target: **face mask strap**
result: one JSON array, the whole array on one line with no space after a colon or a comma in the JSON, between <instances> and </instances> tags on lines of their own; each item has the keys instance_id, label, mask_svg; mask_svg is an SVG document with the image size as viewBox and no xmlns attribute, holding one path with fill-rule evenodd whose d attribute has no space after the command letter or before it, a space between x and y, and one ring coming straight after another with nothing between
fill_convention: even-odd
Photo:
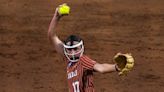
<instances>
[{"instance_id":1,"label":"face mask strap","mask_svg":"<svg viewBox=\"0 0 164 92\"><path fill-rule=\"evenodd\" d=\"M76 52L77 53L73 52L72 54L67 53L66 49L64 48L65 51L67 55L72 55L79 54L81 52L82 52L82 51L84 48L84 46L82 46L80 50L80 51Z\"/></svg>"},{"instance_id":2,"label":"face mask strap","mask_svg":"<svg viewBox=\"0 0 164 92\"><path fill-rule=\"evenodd\" d=\"M69 46L64 44L64 48L75 48L81 46L79 45L83 45L83 41L81 40L79 43L72 46Z\"/></svg>"}]
</instances>

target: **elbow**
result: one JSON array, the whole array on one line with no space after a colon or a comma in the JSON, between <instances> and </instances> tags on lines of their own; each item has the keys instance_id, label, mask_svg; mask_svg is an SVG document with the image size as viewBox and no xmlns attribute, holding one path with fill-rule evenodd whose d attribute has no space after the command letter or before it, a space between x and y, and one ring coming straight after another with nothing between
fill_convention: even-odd
<instances>
[{"instance_id":1,"label":"elbow","mask_svg":"<svg viewBox=\"0 0 164 92\"><path fill-rule=\"evenodd\" d=\"M106 72L102 70L99 70L99 74L100 73L104 74Z\"/></svg>"},{"instance_id":2,"label":"elbow","mask_svg":"<svg viewBox=\"0 0 164 92\"><path fill-rule=\"evenodd\" d=\"M51 41L51 35L49 31L47 35L47 36L50 41Z\"/></svg>"},{"instance_id":3,"label":"elbow","mask_svg":"<svg viewBox=\"0 0 164 92\"><path fill-rule=\"evenodd\" d=\"M49 39L50 36L50 30L48 30L47 35Z\"/></svg>"},{"instance_id":4,"label":"elbow","mask_svg":"<svg viewBox=\"0 0 164 92\"><path fill-rule=\"evenodd\" d=\"M97 66L93 69L95 69L95 71L103 74L105 73L104 67L102 66Z\"/></svg>"},{"instance_id":5,"label":"elbow","mask_svg":"<svg viewBox=\"0 0 164 92\"><path fill-rule=\"evenodd\" d=\"M49 29L47 35L49 40L52 41L53 36L55 36L53 32L50 30Z\"/></svg>"},{"instance_id":6,"label":"elbow","mask_svg":"<svg viewBox=\"0 0 164 92\"><path fill-rule=\"evenodd\" d=\"M52 31L49 29L47 33L48 37L52 34Z\"/></svg>"}]
</instances>

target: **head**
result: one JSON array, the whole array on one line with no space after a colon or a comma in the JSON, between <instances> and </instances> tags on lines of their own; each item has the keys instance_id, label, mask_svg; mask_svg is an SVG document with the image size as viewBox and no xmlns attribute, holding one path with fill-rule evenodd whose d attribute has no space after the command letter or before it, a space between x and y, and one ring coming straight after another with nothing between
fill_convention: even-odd
<instances>
[{"instance_id":1,"label":"head","mask_svg":"<svg viewBox=\"0 0 164 92\"><path fill-rule=\"evenodd\" d=\"M64 49L64 53L69 61L73 62L77 62L83 54L84 50L84 47L83 42L81 38L75 35L71 35L65 40Z\"/></svg>"}]
</instances>

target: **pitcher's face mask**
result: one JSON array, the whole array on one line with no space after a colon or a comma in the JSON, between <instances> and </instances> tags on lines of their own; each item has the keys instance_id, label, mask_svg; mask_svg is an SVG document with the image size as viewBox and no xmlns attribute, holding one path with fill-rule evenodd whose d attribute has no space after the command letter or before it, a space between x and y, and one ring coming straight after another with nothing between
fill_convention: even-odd
<instances>
[{"instance_id":1,"label":"pitcher's face mask","mask_svg":"<svg viewBox=\"0 0 164 92\"><path fill-rule=\"evenodd\" d=\"M83 54L84 50L84 47L82 39L80 42L74 41L73 40L73 44L74 45L70 46L71 42L66 42L68 43L64 44L64 53L69 61L73 62L77 62Z\"/></svg>"}]
</instances>

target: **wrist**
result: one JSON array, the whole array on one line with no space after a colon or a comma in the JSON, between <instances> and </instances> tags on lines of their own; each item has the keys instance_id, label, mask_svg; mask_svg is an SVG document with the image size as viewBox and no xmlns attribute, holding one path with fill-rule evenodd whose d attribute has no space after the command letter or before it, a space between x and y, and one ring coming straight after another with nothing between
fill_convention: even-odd
<instances>
[{"instance_id":1,"label":"wrist","mask_svg":"<svg viewBox=\"0 0 164 92\"><path fill-rule=\"evenodd\" d=\"M57 21L59 21L62 16L62 14L61 16L58 12L58 8L57 7L54 15L54 16Z\"/></svg>"},{"instance_id":2,"label":"wrist","mask_svg":"<svg viewBox=\"0 0 164 92\"><path fill-rule=\"evenodd\" d=\"M115 65L115 69L118 73L120 70L117 65L116 63Z\"/></svg>"}]
</instances>

